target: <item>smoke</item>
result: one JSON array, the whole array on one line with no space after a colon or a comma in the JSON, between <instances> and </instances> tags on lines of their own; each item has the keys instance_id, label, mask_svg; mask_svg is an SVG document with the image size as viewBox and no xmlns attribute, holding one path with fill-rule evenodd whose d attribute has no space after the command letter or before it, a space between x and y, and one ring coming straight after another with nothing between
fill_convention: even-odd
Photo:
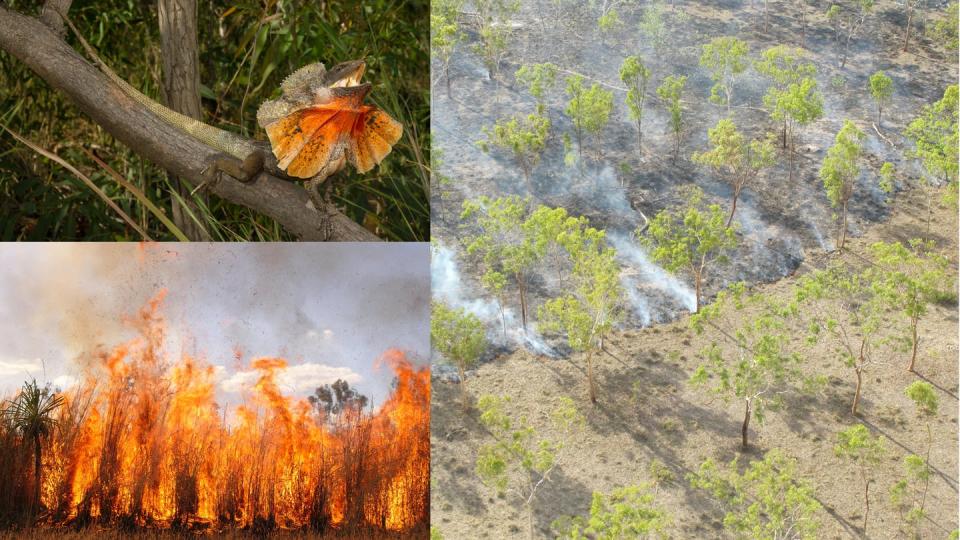
<instances>
[{"instance_id":1,"label":"smoke","mask_svg":"<svg viewBox=\"0 0 960 540\"><path fill-rule=\"evenodd\" d=\"M641 295L641 285L652 288L668 299L675 309L677 305L692 312L696 306L695 292L691 288L680 281L673 275L651 261L643 249L632 240L621 233L608 233L608 239L611 246L615 248L623 266L628 269L621 277L636 314L647 325L652 319L661 320L668 314L663 311L651 311L649 304L650 296Z\"/></svg>"},{"instance_id":2,"label":"smoke","mask_svg":"<svg viewBox=\"0 0 960 540\"><path fill-rule=\"evenodd\" d=\"M533 327L534 323L528 319L526 333L522 328L521 322L514 310L507 306L499 306L495 300L479 297L469 298L455 259L455 252L438 242L434 242L431 251L431 278L433 299L442 301L451 307L460 308L476 316L487 325L487 336L491 343L523 347L539 355L551 357L556 357L557 353L546 343Z\"/></svg>"}]
</instances>

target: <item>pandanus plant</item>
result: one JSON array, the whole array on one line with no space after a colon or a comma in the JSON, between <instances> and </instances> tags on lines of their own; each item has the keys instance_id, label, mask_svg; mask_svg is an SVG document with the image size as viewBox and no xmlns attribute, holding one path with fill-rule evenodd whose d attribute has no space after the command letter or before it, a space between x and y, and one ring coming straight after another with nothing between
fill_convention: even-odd
<instances>
[{"instance_id":1,"label":"pandanus plant","mask_svg":"<svg viewBox=\"0 0 960 540\"><path fill-rule=\"evenodd\" d=\"M3 415L13 428L19 432L24 438L32 441L34 448L34 490L31 506L31 515L35 514L40 502L42 451L42 440L48 436L57 423L54 413L65 402L62 395L51 391L49 387L40 388L35 380L25 383L22 389L14 399L8 401L7 406L3 410Z\"/></svg>"}]
</instances>

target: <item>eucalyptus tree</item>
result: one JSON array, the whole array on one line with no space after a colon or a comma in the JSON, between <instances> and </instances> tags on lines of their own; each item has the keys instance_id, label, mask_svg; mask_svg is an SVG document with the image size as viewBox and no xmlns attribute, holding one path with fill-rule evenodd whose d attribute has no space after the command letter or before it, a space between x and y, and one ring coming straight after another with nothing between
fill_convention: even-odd
<instances>
[{"instance_id":1,"label":"eucalyptus tree","mask_svg":"<svg viewBox=\"0 0 960 540\"><path fill-rule=\"evenodd\" d=\"M464 38L458 23L458 16L463 4L463 0L438 0L431 3L431 57L439 62L441 72L444 78L447 96L450 97L451 89L449 68L451 58L456 47Z\"/></svg>"},{"instance_id":2,"label":"eucalyptus tree","mask_svg":"<svg viewBox=\"0 0 960 540\"><path fill-rule=\"evenodd\" d=\"M862 145L866 135L850 121L846 120L843 126L836 136L834 145L829 149L818 172L832 206L839 209L836 249L842 251L845 243L847 228L848 205L855 192L856 182L860 172L860 158L863 150Z\"/></svg>"},{"instance_id":3,"label":"eucalyptus tree","mask_svg":"<svg viewBox=\"0 0 960 540\"><path fill-rule=\"evenodd\" d=\"M806 60L806 54L803 49L778 45L765 50L754 64L756 71L772 80L773 84L768 90L763 99L764 104L773 120L781 124L782 147L787 150L789 139L792 139L796 130L818 119L822 114L822 97L816 89L816 66Z\"/></svg>"},{"instance_id":4,"label":"eucalyptus tree","mask_svg":"<svg viewBox=\"0 0 960 540\"><path fill-rule=\"evenodd\" d=\"M801 354L791 348L792 318L789 307L779 305L769 297L761 294L746 295L744 283L738 283L719 293L715 301L692 316L690 322L698 334L706 331L711 343L700 353L704 361L691 377L690 382L697 386L712 384L712 390L726 402L739 401L743 403L744 413L741 428L741 446L745 451L749 446L749 428L752 418L762 425L767 409L778 409L782 404L782 396L797 382L815 383L811 378L806 380L800 369L802 362ZM730 321L744 321L738 324Z\"/></svg>"},{"instance_id":5,"label":"eucalyptus tree","mask_svg":"<svg viewBox=\"0 0 960 540\"><path fill-rule=\"evenodd\" d=\"M941 99L932 104L924 106L919 114L907 127L904 134L914 143L914 148L907 155L920 161L928 174L940 181L956 184L958 179L958 120L958 85L950 85L945 90Z\"/></svg>"},{"instance_id":6,"label":"eucalyptus tree","mask_svg":"<svg viewBox=\"0 0 960 540\"><path fill-rule=\"evenodd\" d=\"M666 209L659 212L644 230L641 226L635 233L642 245L649 251L654 261L663 265L666 270L672 273L685 272L692 278L695 289L695 312L699 311L702 304L702 287L709 268L729 261L728 255L737 245L735 229L725 225L725 213L718 204L704 205L702 190L694 188L682 194L687 204L676 209Z\"/></svg>"},{"instance_id":7,"label":"eucalyptus tree","mask_svg":"<svg viewBox=\"0 0 960 540\"><path fill-rule=\"evenodd\" d=\"M852 461L857 467L864 486L864 501L863 534L866 535L870 506L869 489L874 469L879 465L885 454L883 439L879 436L871 436L870 431L862 424L857 424L837 434L837 443L834 447L834 451L837 456Z\"/></svg>"},{"instance_id":8,"label":"eucalyptus tree","mask_svg":"<svg viewBox=\"0 0 960 540\"><path fill-rule=\"evenodd\" d=\"M677 76L671 75L666 77L657 89L657 94L661 100L665 103L670 114L670 119L669 126L674 135L675 140L674 149L674 162L678 159L683 128L682 105L682 94L687 80L687 76Z\"/></svg>"},{"instance_id":9,"label":"eucalyptus tree","mask_svg":"<svg viewBox=\"0 0 960 540\"><path fill-rule=\"evenodd\" d=\"M537 101L537 111L539 115L544 115L546 93L555 86L558 73L558 67L551 63L540 63L536 64L524 64L516 71L515 75L516 81L527 87L530 93Z\"/></svg>"},{"instance_id":10,"label":"eucalyptus tree","mask_svg":"<svg viewBox=\"0 0 960 540\"><path fill-rule=\"evenodd\" d=\"M479 23L479 32L480 42L475 46L475 50L481 57L488 72L488 77L491 81L499 71L500 64L508 49L508 43L510 32L510 18L520 10L520 0L474 0L473 4L477 12Z\"/></svg>"},{"instance_id":11,"label":"eucalyptus tree","mask_svg":"<svg viewBox=\"0 0 960 540\"><path fill-rule=\"evenodd\" d=\"M710 75L715 84L711 89L710 101L714 103L723 104L729 109L731 105L733 93L733 81L750 66L747 58L748 50L748 45L743 41L731 36L722 36L713 39L703 46L703 52L700 58L700 65L710 71ZM719 95L722 90L723 96Z\"/></svg>"},{"instance_id":12,"label":"eucalyptus tree","mask_svg":"<svg viewBox=\"0 0 960 540\"><path fill-rule=\"evenodd\" d=\"M905 388L904 394L914 402L918 416L922 417L926 420L927 440L927 446L925 458L912 454L905 457L904 462L906 470L906 476L897 482L891 490L891 499L900 509L902 516L904 507L909 509L904 517L905 521L914 528L915 536L920 537L920 526L926 515L925 506L929 488L929 482L932 472L930 464L930 454L932 447L933 437L930 421L937 414L939 407L939 400L933 387L930 383L923 381L915 381Z\"/></svg>"},{"instance_id":13,"label":"eucalyptus tree","mask_svg":"<svg viewBox=\"0 0 960 540\"><path fill-rule=\"evenodd\" d=\"M441 301L433 301L430 324L431 332L431 346L440 353L443 360L456 367L458 371L460 385L465 406L467 402L466 383L466 371L475 365L487 346L486 331L482 322L478 317L462 308L454 308Z\"/></svg>"},{"instance_id":14,"label":"eucalyptus tree","mask_svg":"<svg viewBox=\"0 0 960 540\"><path fill-rule=\"evenodd\" d=\"M847 7L837 3L831 5L826 14L828 19L834 26L835 41L837 45L840 69L845 67L851 43L856 34L866 21L875 4L875 0L855 0L852 7Z\"/></svg>"},{"instance_id":15,"label":"eucalyptus tree","mask_svg":"<svg viewBox=\"0 0 960 540\"><path fill-rule=\"evenodd\" d=\"M600 134L608 122L613 108L613 93L602 88L599 83L593 83L590 88L585 88L583 76L578 74L568 77L567 82L566 92L570 99L566 108L565 112L573 122L578 146L579 155L582 160L584 131L598 139ZM598 144L598 154L600 149Z\"/></svg>"},{"instance_id":16,"label":"eucalyptus tree","mask_svg":"<svg viewBox=\"0 0 960 540\"><path fill-rule=\"evenodd\" d=\"M557 534L556 539L583 540L588 538L611 539L629 538L640 540L655 538L666 538L666 529L672 521L670 513L657 504L649 484L642 484L613 489L609 494L594 492L592 498L589 517L577 516L573 517L567 516L554 521L552 525Z\"/></svg>"},{"instance_id":17,"label":"eucalyptus tree","mask_svg":"<svg viewBox=\"0 0 960 540\"><path fill-rule=\"evenodd\" d=\"M531 174L535 166L539 163L541 155L545 148L550 128L550 120L545 116L535 113L524 116L515 114L512 118L498 120L492 128L484 127L483 131L488 140L478 142L481 149L486 152L490 150L490 145L509 151L514 160L521 169L528 191L532 192Z\"/></svg>"},{"instance_id":18,"label":"eucalyptus tree","mask_svg":"<svg viewBox=\"0 0 960 540\"><path fill-rule=\"evenodd\" d=\"M631 119L636 120L638 131L638 151L642 153L642 127L643 113L648 84L651 74L650 69L646 67L639 56L629 56L624 60L619 72L621 81L628 87L626 101Z\"/></svg>"},{"instance_id":19,"label":"eucalyptus tree","mask_svg":"<svg viewBox=\"0 0 960 540\"><path fill-rule=\"evenodd\" d=\"M885 104L888 103L892 95L893 87L892 80L882 71L878 71L869 77L869 83L870 93L872 97L877 104L877 123L880 127L882 120L882 111Z\"/></svg>"},{"instance_id":20,"label":"eucalyptus tree","mask_svg":"<svg viewBox=\"0 0 960 540\"><path fill-rule=\"evenodd\" d=\"M732 199L729 215L725 226L730 227L736 211L738 199L745 186L755 180L761 171L772 166L775 162L773 136L747 142L732 120L726 118L718 121L716 127L708 129L708 139L713 148L705 152L693 154L692 160L697 163L708 166L717 171L732 188Z\"/></svg>"}]
</instances>

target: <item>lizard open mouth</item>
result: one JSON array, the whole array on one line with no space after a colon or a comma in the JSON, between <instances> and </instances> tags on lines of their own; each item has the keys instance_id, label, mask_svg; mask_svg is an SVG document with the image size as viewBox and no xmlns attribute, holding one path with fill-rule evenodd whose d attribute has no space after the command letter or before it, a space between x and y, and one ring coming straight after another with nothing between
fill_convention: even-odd
<instances>
[{"instance_id":1,"label":"lizard open mouth","mask_svg":"<svg viewBox=\"0 0 960 540\"><path fill-rule=\"evenodd\" d=\"M353 62L357 65L353 69L342 76L331 85L330 88L342 88L356 86L360 85L360 82L365 71L365 62L361 61Z\"/></svg>"}]
</instances>

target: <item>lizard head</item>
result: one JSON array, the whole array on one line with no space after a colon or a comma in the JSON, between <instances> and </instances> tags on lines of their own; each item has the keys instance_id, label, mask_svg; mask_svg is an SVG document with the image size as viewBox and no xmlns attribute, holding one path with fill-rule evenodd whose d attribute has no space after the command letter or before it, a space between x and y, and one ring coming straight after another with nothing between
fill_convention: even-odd
<instances>
[{"instance_id":1,"label":"lizard head","mask_svg":"<svg viewBox=\"0 0 960 540\"><path fill-rule=\"evenodd\" d=\"M354 60L337 64L327 71L323 81L324 86L331 88L359 86L366 67L365 61L361 60Z\"/></svg>"}]
</instances>

